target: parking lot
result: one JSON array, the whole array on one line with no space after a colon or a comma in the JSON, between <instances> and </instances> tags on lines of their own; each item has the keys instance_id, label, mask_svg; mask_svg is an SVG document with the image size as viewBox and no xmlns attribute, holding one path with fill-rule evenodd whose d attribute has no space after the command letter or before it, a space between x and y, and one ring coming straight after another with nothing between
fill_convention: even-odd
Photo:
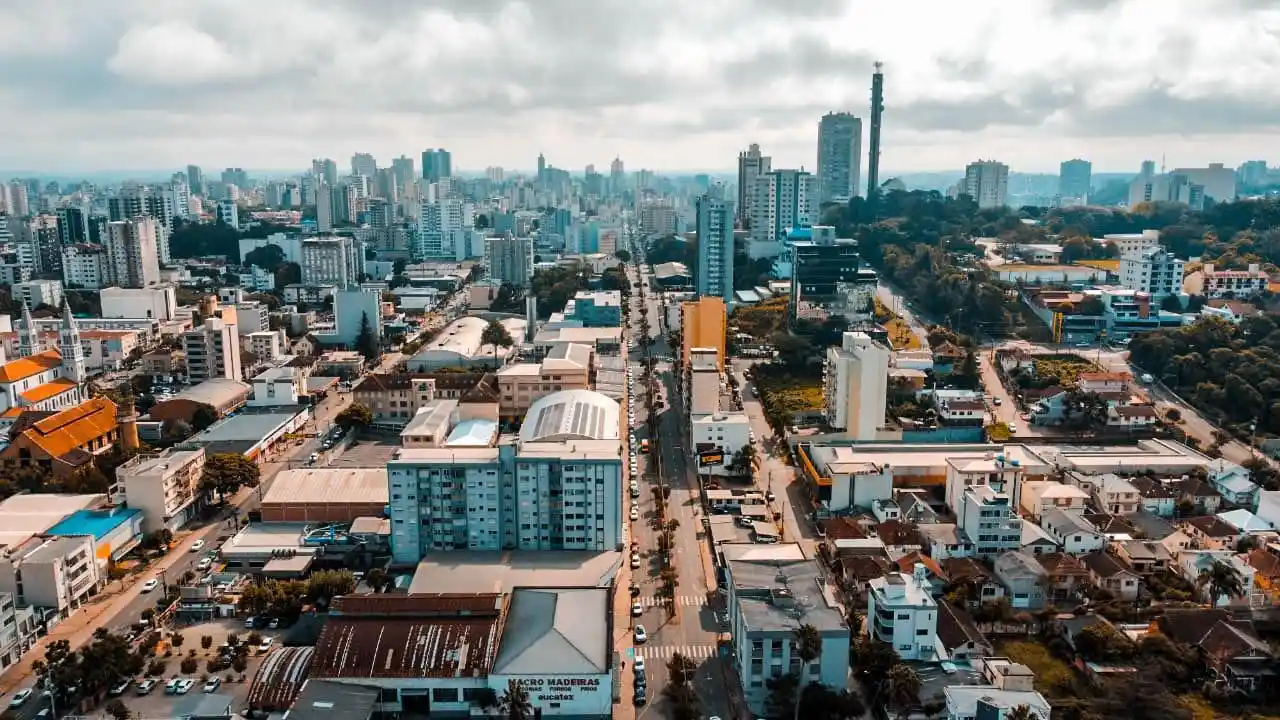
<instances>
[{"instance_id":1,"label":"parking lot","mask_svg":"<svg viewBox=\"0 0 1280 720\"><path fill-rule=\"evenodd\" d=\"M341 445L329 452L329 458L327 464L318 462L317 467L384 467L391 458L395 451L401 448L397 438L384 440L361 440L347 448Z\"/></svg>"},{"instance_id":2,"label":"parking lot","mask_svg":"<svg viewBox=\"0 0 1280 720\"><path fill-rule=\"evenodd\" d=\"M169 718L178 717L177 709L193 702L193 697L202 694L206 682L212 677L207 668L208 662L219 657L219 648L226 643L229 635L235 634L241 643L246 642L250 633L258 633L263 639L271 638L271 648L278 646L280 631L246 629L242 617L201 623L175 628L183 637L181 647L172 647L167 637L158 658L165 662L165 669L153 690L148 695L138 695L136 678L133 684L120 698L135 716L143 718ZM247 655L247 666L243 675L228 669L215 673L222 681L214 693L228 697L233 711L242 711L246 706L250 684L266 653L254 645ZM166 694L165 684L176 677L192 681L190 689L184 695ZM199 667L192 673L182 673L180 663L186 657L194 657ZM111 717L101 707L88 717ZM202 648L202 639L205 635L211 639L209 649ZM169 657L164 657L166 650L173 654Z\"/></svg>"}]
</instances>

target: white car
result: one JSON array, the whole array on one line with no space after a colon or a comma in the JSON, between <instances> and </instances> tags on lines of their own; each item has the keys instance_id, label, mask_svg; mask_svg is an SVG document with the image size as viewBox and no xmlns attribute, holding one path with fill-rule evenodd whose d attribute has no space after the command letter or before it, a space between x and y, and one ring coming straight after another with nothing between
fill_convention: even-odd
<instances>
[{"instance_id":1,"label":"white car","mask_svg":"<svg viewBox=\"0 0 1280 720\"><path fill-rule=\"evenodd\" d=\"M159 584L159 580L153 578L146 581L143 585L141 591L144 593L148 593L155 589Z\"/></svg>"},{"instance_id":2,"label":"white car","mask_svg":"<svg viewBox=\"0 0 1280 720\"><path fill-rule=\"evenodd\" d=\"M201 559L196 566L197 570L202 571L206 570L210 568L212 564L212 560L207 557Z\"/></svg>"},{"instance_id":3,"label":"white car","mask_svg":"<svg viewBox=\"0 0 1280 720\"><path fill-rule=\"evenodd\" d=\"M639 511L638 507L632 506L630 513L630 520L635 521L639 520L640 514L639 516Z\"/></svg>"},{"instance_id":4,"label":"white car","mask_svg":"<svg viewBox=\"0 0 1280 720\"><path fill-rule=\"evenodd\" d=\"M202 689L203 693L212 693L217 691L222 680L217 676L213 676L205 683Z\"/></svg>"},{"instance_id":5,"label":"white car","mask_svg":"<svg viewBox=\"0 0 1280 720\"><path fill-rule=\"evenodd\" d=\"M273 642L273 638L269 637L264 637L258 647L259 652L266 652L270 650L272 646Z\"/></svg>"},{"instance_id":6,"label":"white car","mask_svg":"<svg viewBox=\"0 0 1280 720\"><path fill-rule=\"evenodd\" d=\"M633 669L635 674L642 675L645 673L646 669L645 661L643 657L635 657L633 664Z\"/></svg>"},{"instance_id":7,"label":"white car","mask_svg":"<svg viewBox=\"0 0 1280 720\"><path fill-rule=\"evenodd\" d=\"M1011 421L1006 424L1010 433L1017 433L1017 426L1016 422Z\"/></svg>"},{"instance_id":8,"label":"white car","mask_svg":"<svg viewBox=\"0 0 1280 720\"><path fill-rule=\"evenodd\" d=\"M191 552L198 552L205 546L205 542L202 538L193 543L190 549Z\"/></svg>"},{"instance_id":9,"label":"white car","mask_svg":"<svg viewBox=\"0 0 1280 720\"><path fill-rule=\"evenodd\" d=\"M13 709L21 707L31 696L33 693L33 688L26 688L15 693L9 704L9 708Z\"/></svg>"},{"instance_id":10,"label":"white car","mask_svg":"<svg viewBox=\"0 0 1280 720\"><path fill-rule=\"evenodd\" d=\"M196 683L195 679L185 678L180 680L174 692L179 695L186 695Z\"/></svg>"},{"instance_id":11,"label":"white car","mask_svg":"<svg viewBox=\"0 0 1280 720\"><path fill-rule=\"evenodd\" d=\"M638 600L632 604L631 612L632 616L639 616L643 614L643 608L642 604Z\"/></svg>"},{"instance_id":12,"label":"white car","mask_svg":"<svg viewBox=\"0 0 1280 720\"><path fill-rule=\"evenodd\" d=\"M645 629L642 625L637 625L634 630L634 640L636 644L647 642L647 633Z\"/></svg>"},{"instance_id":13,"label":"white car","mask_svg":"<svg viewBox=\"0 0 1280 720\"><path fill-rule=\"evenodd\" d=\"M638 569L641 565L641 559L638 553L633 553L630 559L630 569Z\"/></svg>"}]
</instances>

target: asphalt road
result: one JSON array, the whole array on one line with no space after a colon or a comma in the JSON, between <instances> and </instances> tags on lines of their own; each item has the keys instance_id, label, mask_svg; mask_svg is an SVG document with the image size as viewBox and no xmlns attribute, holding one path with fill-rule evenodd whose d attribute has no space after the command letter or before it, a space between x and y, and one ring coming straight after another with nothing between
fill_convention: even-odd
<instances>
[{"instance_id":1,"label":"asphalt road","mask_svg":"<svg viewBox=\"0 0 1280 720\"><path fill-rule=\"evenodd\" d=\"M700 503L683 425L684 407L675 383L675 369L671 360L655 361L652 376L659 381L656 397L661 400L656 437L650 438L651 454L640 454L638 464L642 475L641 520L633 524L633 536L639 544L643 563L633 576L640 589L641 615L630 622L644 626L649 640L634 646L627 660L633 664L637 655L645 660L649 702L637 711L637 717L659 717L666 713L662 689L668 683L666 661L677 652L693 659L697 667L691 679L701 701L701 712L706 716L733 717L725 675L728 663L717 657L716 639L719 628L716 612L708 600L717 597L706 581L705 564L710 562L699 535L702 526ZM678 578L675 614L670 613L657 598L662 561L657 542L659 531L655 526L657 509L651 489L659 480L672 488L667 504L668 517L678 520L673 558ZM651 335L633 356L638 388L644 388L645 376L639 369L646 355L671 359L676 354L666 343L666 329L659 300L646 292ZM648 414L644 392L634 398L636 419L643 426ZM633 338L639 334L639 308L634 306L630 320ZM647 428L642 428L637 437L647 437Z\"/></svg>"}]
</instances>

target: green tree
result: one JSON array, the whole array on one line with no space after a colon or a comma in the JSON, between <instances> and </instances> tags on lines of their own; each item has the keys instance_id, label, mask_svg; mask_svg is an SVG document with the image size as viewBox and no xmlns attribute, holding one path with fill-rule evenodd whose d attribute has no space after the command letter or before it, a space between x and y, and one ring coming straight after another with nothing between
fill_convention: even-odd
<instances>
[{"instance_id":1,"label":"green tree","mask_svg":"<svg viewBox=\"0 0 1280 720\"><path fill-rule=\"evenodd\" d=\"M890 700L898 709L899 717L904 718L909 717L911 710L919 706L919 696L921 688L921 681L917 673L910 665L898 664L890 670L888 678Z\"/></svg>"},{"instance_id":2,"label":"green tree","mask_svg":"<svg viewBox=\"0 0 1280 720\"><path fill-rule=\"evenodd\" d=\"M350 572L345 570L326 570L313 573L308 580L307 596L319 605L327 607L332 598L349 594L355 590L356 582L354 575Z\"/></svg>"},{"instance_id":3,"label":"green tree","mask_svg":"<svg viewBox=\"0 0 1280 720\"><path fill-rule=\"evenodd\" d=\"M617 249L614 254L617 259L624 263L630 262L632 258L631 254L628 250L624 249Z\"/></svg>"},{"instance_id":4,"label":"green tree","mask_svg":"<svg viewBox=\"0 0 1280 720\"><path fill-rule=\"evenodd\" d=\"M1004 715L1004 720L1039 720L1037 716L1028 705L1022 704L1012 708Z\"/></svg>"},{"instance_id":5,"label":"green tree","mask_svg":"<svg viewBox=\"0 0 1280 720\"><path fill-rule=\"evenodd\" d=\"M201 432L214 424L218 419L218 413L212 406L205 404L200 404L193 410L190 426L194 432Z\"/></svg>"},{"instance_id":6,"label":"green tree","mask_svg":"<svg viewBox=\"0 0 1280 720\"><path fill-rule=\"evenodd\" d=\"M699 702L691 683L698 664L690 658L677 651L666 663L668 683L664 689L664 695L670 700L672 716L678 720L697 720L700 716Z\"/></svg>"},{"instance_id":7,"label":"green tree","mask_svg":"<svg viewBox=\"0 0 1280 720\"><path fill-rule=\"evenodd\" d=\"M490 220L488 215L481 213L476 216L474 223L474 228L478 230L484 230L490 228Z\"/></svg>"},{"instance_id":8,"label":"green tree","mask_svg":"<svg viewBox=\"0 0 1280 720\"><path fill-rule=\"evenodd\" d=\"M273 273L285 262L286 258L284 251L277 245L273 243L252 250L246 254L243 260L243 264L256 266Z\"/></svg>"},{"instance_id":9,"label":"green tree","mask_svg":"<svg viewBox=\"0 0 1280 720\"><path fill-rule=\"evenodd\" d=\"M809 665L821 656L822 648L822 639L816 627L810 624L802 624L793 632L793 656L801 661L800 675L797 679L797 690L794 708L793 720L799 720L800 716L801 700L806 684L803 679L807 671Z\"/></svg>"},{"instance_id":10,"label":"green tree","mask_svg":"<svg viewBox=\"0 0 1280 720\"><path fill-rule=\"evenodd\" d=\"M219 453L208 456L202 475L201 490L207 493L217 493L221 502L225 502L226 495L235 493L242 487L256 487L259 483L261 471L257 464L243 455L232 453Z\"/></svg>"},{"instance_id":11,"label":"green tree","mask_svg":"<svg viewBox=\"0 0 1280 720\"><path fill-rule=\"evenodd\" d=\"M46 648L44 659L34 661L32 668L38 679L40 687L53 693L57 696L62 696L68 688L80 683L83 676L76 653L71 649L69 641L64 639L55 641Z\"/></svg>"},{"instance_id":12,"label":"green tree","mask_svg":"<svg viewBox=\"0 0 1280 720\"><path fill-rule=\"evenodd\" d=\"M366 584L376 593L383 592L391 587L393 580L384 568L377 567L372 569L366 574L365 579Z\"/></svg>"},{"instance_id":13,"label":"green tree","mask_svg":"<svg viewBox=\"0 0 1280 720\"><path fill-rule=\"evenodd\" d=\"M212 636L206 635L201 636L201 647L206 650L208 650L212 647L213 641Z\"/></svg>"},{"instance_id":14,"label":"green tree","mask_svg":"<svg viewBox=\"0 0 1280 720\"><path fill-rule=\"evenodd\" d=\"M334 421L339 426L349 430L354 428L358 429L366 427L373 423L374 417L372 410L368 406L358 403L353 403L341 411L335 416Z\"/></svg>"},{"instance_id":15,"label":"green tree","mask_svg":"<svg viewBox=\"0 0 1280 720\"><path fill-rule=\"evenodd\" d=\"M367 312L363 312L360 326L356 341L356 349L365 357L367 362L375 361L380 355L380 348L377 336L374 331Z\"/></svg>"},{"instance_id":16,"label":"green tree","mask_svg":"<svg viewBox=\"0 0 1280 720\"><path fill-rule=\"evenodd\" d=\"M113 698L104 706L104 710L115 720L128 720L131 716L131 711L120 698Z\"/></svg>"},{"instance_id":17,"label":"green tree","mask_svg":"<svg viewBox=\"0 0 1280 720\"><path fill-rule=\"evenodd\" d=\"M1242 598L1245 593L1244 581L1240 573L1233 565L1216 559L1212 565L1202 570L1197 579L1197 586L1205 589L1211 605L1216 605L1221 598Z\"/></svg>"},{"instance_id":18,"label":"green tree","mask_svg":"<svg viewBox=\"0 0 1280 720\"><path fill-rule=\"evenodd\" d=\"M506 720L532 720L534 713L529 694L522 681L513 679L508 681L508 686L501 699L499 705L502 714Z\"/></svg>"},{"instance_id":19,"label":"green tree","mask_svg":"<svg viewBox=\"0 0 1280 720\"><path fill-rule=\"evenodd\" d=\"M482 332L481 341L482 344L492 346L495 358L498 347L508 348L514 345L514 340L508 330L498 320L490 320Z\"/></svg>"}]
</instances>

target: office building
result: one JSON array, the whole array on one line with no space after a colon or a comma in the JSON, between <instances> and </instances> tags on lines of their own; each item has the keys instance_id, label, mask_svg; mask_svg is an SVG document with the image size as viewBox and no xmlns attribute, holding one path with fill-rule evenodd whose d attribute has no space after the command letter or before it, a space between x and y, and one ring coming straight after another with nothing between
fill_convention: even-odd
<instances>
[{"instance_id":1,"label":"office building","mask_svg":"<svg viewBox=\"0 0 1280 720\"><path fill-rule=\"evenodd\" d=\"M372 179L377 175L378 169L377 162L373 155L366 153L356 153L352 156L351 163L351 174L354 176L362 176Z\"/></svg>"},{"instance_id":2,"label":"office building","mask_svg":"<svg viewBox=\"0 0 1280 720\"><path fill-rule=\"evenodd\" d=\"M721 545L725 559L726 611L732 645L729 649L732 664L739 676L746 702L755 718L765 716L769 695L768 680L783 674L792 673L810 683L817 683L840 692L848 686L850 667L850 632L841 607L835 599L837 591L828 584L818 560L805 558L799 544L791 543L766 546L750 543L734 543ZM812 626L817 631L821 648L818 659L806 666L795 652L795 632L802 625Z\"/></svg>"},{"instance_id":3,"label":"office building","mask_svg":"<svg viewBox=\"0 0 1280 720\"><path fill-rule=\"evenodd\" d=\"M108 268L106 249L100 245L84 244L68 245L63 248L63 277L66 288L99 289L107 286Z\"/></svg>"},{"instance_id":4,"label":"office building","mask_svg":"<svg viewBox=\"0 0 1280 720\"><path fill-rule=\"evenodd\" d=\"M509 284L517 288L523 288L528 285L533 273L533 241L529 238L519 238L507 236L486 238L486 264L489 270L489 276L500 283Z\"/></svg>"},{"instance_id":5,"label":"office building","mask_svg":"<svg viewBox=\"0 0 1280 720\"><path fill-rule=\"evenodd\" d=\"M836 238L834 226L816 226L811 228L796 229L791 232L786 252L791 260L789 308L791 321L803 318L822 319L833 316L842 316L852 321L870 320L874 313L874 300L878 279L876 272L862 261L856 240L849 238Z\"/></svg>"},{"instance_id":6,"label":"office building","mask_svg":"<svg viewBox=\"0 0 1280 720\"><path fill-rule=\"evenodd\" d=\"M58 209L56 213L60 239L63 246L87 242L89 237L88 213L86 209L82 207L65 206Z\"/></svg>"},{"instance_id":7,"label":"office building","mask_svg":"<svg viewBox=\"0 0 1280 720\"><path fill-rule=\"evenodd\" d=\"M762 155L758 144L752 143L748 150L739 154L738 163L738 190L737 219L740 224L745 219L752 217L751 212L757 178L771 171L771 157Z\"/></svg>"},{"instance_id":8,"label":"office building","mask_svg":"<svg viewBox=\"0 0 1280 720\"><path fill-rule=\"evenodd\" d=\"M330 185L335 185L338 180L338 172L336 162L328 158L314 159L312 162L312 175L316 177L319 182Z\"/></svg>"},{"instance_id":9,"label":"office building","mask_svg":"<svg viewBox=\"0 0 1280 720\"><path fill-rule=\"evenodd\" d=\"M1220 189L1222 183L1220 178L1214 177L1214 173L1201 173L1200 181L1193 179L1193 175L1180 171L1155 175L1140 175L1129 183L1128 206L1132 208L1140 204L1160 202L1185 204L1195 210L1202 210L1210 193L1202 181L1207 178L1216 181ZM1232 186L1234 189L1234 174L1232 174Z\"/></svg>"},{"instance_id":10,"label":"office building","mask_svg":"<svg viewBox=\"0 0 1280 720\"><path fill-rule=\"evenodd\" d=\"M860 193L862 125L861 119L847 112L825 114L820 121L818 132L818 173L821 203L845 203Z\"/></svg>"},{"instance_id":11,"label":"office building","mask_svg":"<svg viewBox=\"0 0 1280 720\"><path fill-rule=\"evenodd\" d=\"M444 148L427 150L422 153L422 178L429 183L434 183L446 178L452 177L451 153Z\"/></svg>"},{"instance_id":12,"label":"office building","mask_svg":"<svg viewBox=\"0 0 1280 720\"><path fill-rule=\"evenodd\" d=\"M1237 178L1240 185L1251 187L1257 187L1266 183L1268 178L1268 169L1266 160L1253 160L1242 163L1237 172Z\"/></svg>"},{"instance_id":13,"label":"office building","mask_svg":"<svg viewBox=\"0 0 1280 720\"><path fill-rule=\"evenodd\" d=\"M224 378L240 381L244 378L241 365L240 340L233 309L229 315L224 311L224 317L209 317L199 326L182 334L182 344L187 360L187 374L190 382L195 383L214 378Z\"/></svg>"},{"instance_id":14,"label":"office building","mask_svg":"<svg viewBox=\"0 0 1280 720\"><path fill-rule=\"evenodd\" d=\"M148 217L133 217L126 220L108 222L105 243L106 258L104 283L127 288L142 288L153 287L161 283L157 234L159 225L155 219Z\"/></svg>"},{"instance_id":15,"label":"office building","mask_svg":"<svg viewBox=\"0 0 1280 720\"><path fill-rule=\"evenodd\" d=\"M234 167L224 169L221 174L221 180L224 185L233 185L241 190L250 188L249 178L246 171L242 168Z\"/></svg>"},{"instance_id":16,"label":"office building","mask_svg":"<svg viewBox=\"0 0 1280 720\"><path fill-rule=\"evenodd\" d=\"M399 564L415 563L425 555L442 551L559 550L603 551L616 549L624 540L622 524L622 456L619 403L591 390L568 390L545 395L530 406L517 437L501 439L497 445L471 443L478 423L494 423L480 418L456 422L442 447L418 447L399 450L388 464L393 561Z\"/></svg>"},{"instance_id":17,"label":"office building","mask_svg":"<svg viewBox=\"0 0 1280 720\"><path fill-rule=\"evenodd\" d=\"M186 171L187 183L191 192L197 195L203 195L205 192L205 185L202 170L199 166L193 165L188 165Z\"/></svg>"},{"instance_id":18,"label":"office building","mask_svg":"<svg viewBox=\"0 0 1280 720\"><path fill-rule=\"evenodd\" d=\"M971 197L981 209L1004 207L1007 203L1008 165L995 161L980 160L968 165L963 183L963 192Z\"/></svg>"},{"instance_id":19,"label":"office building","mask_svg":"<svg viewBox=\"0 0 1280 720\"><path fill-rule=\"evenodd\" d=\"M704 297L721 297L727 304L733 301L734 230L733 225L733 204L728 201L716 199L704 194L696 200L696 228L698 249L697 264L694 269L695 287L698 295Z\"/></svg>"},{"instance_id":20,"label":"office building","mask_svg":"<svg viewBox=\"0 0 1280 720\"><path fill-rule=\"evenodd\" d=\"M938 608L926 568L922 563L916 563L912 573L896 572L872 579L867 584L867 608L864 632L872 638L890 646L903 661L936 661Z\"/></svg>"},{"instance_id":21,"label":"office building","mask_svg":"<svg viewBox=\"0 0 1280 720\"><path fill-rule=\"evenodd\" d=\"M393 158L391 169L396 181L397 189L402 192L408 187L412 185L417 179L415 166L415 159L403 155L398 158Z\"/></svg>"},{"instance_id":22,"label":"office building","mask_svg":"<svg viewBox=\"0 0 1280 720\"><path fill-rule=\"evenodd\" d=\"M342 288L359 283L363 264L362 251L355 239L349 236L335 236L331 235L310 239L304 239L301 243L302 260L301 265L302 283L307 286L333 285Z\"/></svg>"},{"instance_id":23,"label":"office building","mask_svg":"<svg viewBox=\"0 0 1280 720\"><path fill-rule=\"evenodd\" d=\"M1193 184L1203 187L1206 199L1219 203L1230 202L1236 200L1236 172L1222 163L1212 163L1204 168L1174 168L1170 174L1184 176Z\"/></svg>"},{"instance_id":24,"label":"office building","mask_svg":"<svg viewBox=\"0 0 1280 720\"><path fill-rule=\"evenodd\" d=\"M750 236L753 244L758 243L780 244L790 228L812 225L818 213L818 178L803 170L773 170L756 177L752 202Z\"/></svg>"},{"instance_id":25,"label":"office building","mask_svg":"<svg viewBox=\"0 0 1280 720\"><path fill-rule=\"evenodd\" d=\"M1085 204L1091 189L1091 162L1080 159L1073 159L1061 163L1059 180L1058 195L1066 202L1068 198L1074 200L1081 204Z\"/></svg>"},{"instance_id":26,"label":"office building","mask_svg":"<svg viewBox=\"0 0 1280 720\"><path fill-rule=\"evenodd\" d=\"M1150 247L1122 256L1120 262L1121 285L1125 288L1150 295L1152 303L1158 306L1165 297L1171 295L1179 295L1183 292L1184 270L1184 261L1178 259L1160 246Z\"/></svg>"},{"instance_id":27,"label":"office building","mask_svg":"<svg viewBox=\"0 0 1280 720\"><path fill-rule=\"evenodd\" d=\"M829 423L834 429L846 432L856 440L865 441L875 440L877 430L885 426L888 369L891 352L887 346L862 332L844 332L841 348L828 348L824 371L824 390L825 412Z\"/></svg>"},{"instance_id":28,"label":"office building","mask_svg":"<svg viewBox=\"0 0 1280 720\"><path fill-rule=\"evenodd\" d=\"M563 313L566 320L579 323L584 327L620 327L622 323L621 305L622 301L621 291L613 290L580 290L566 303Z\"/></svg>"}]
</instances>

